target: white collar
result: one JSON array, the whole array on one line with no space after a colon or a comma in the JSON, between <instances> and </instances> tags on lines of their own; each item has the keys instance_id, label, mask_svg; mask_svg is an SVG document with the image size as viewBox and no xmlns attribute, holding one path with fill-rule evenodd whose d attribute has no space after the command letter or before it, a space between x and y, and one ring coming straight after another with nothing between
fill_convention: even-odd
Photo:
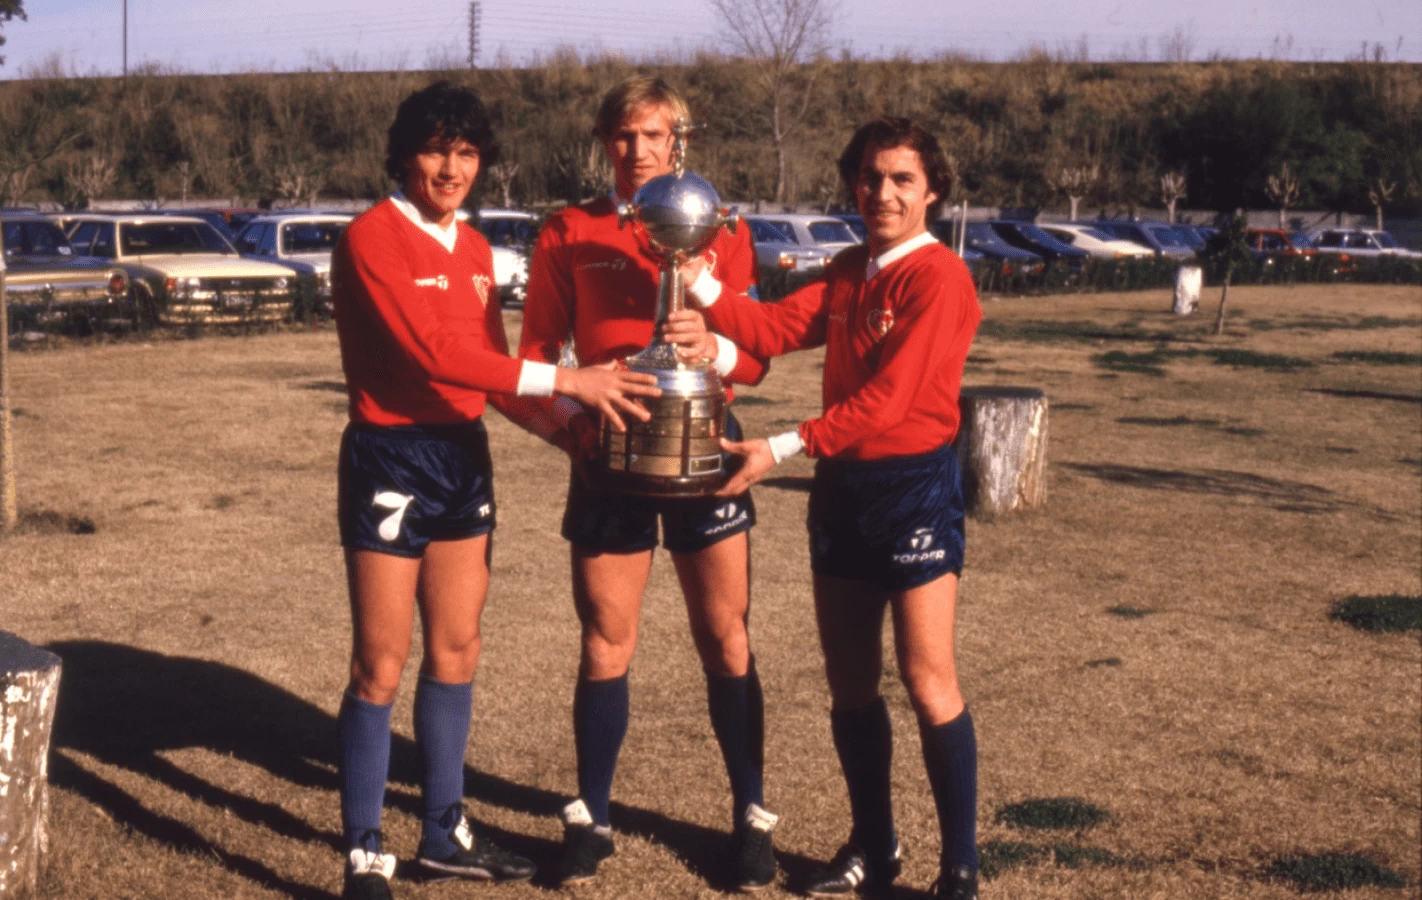
<instances>
[{"instance_id":1,"label":"white collar","mask_svg":"<svg viewBox=\"0 0 1422 900\"><path fill-rule=\"evenodd\" d=\"M935 243L937 239L931 232L925 231L917 236L889 250L870 260L866 266L865 281L870 280L886 267L916 250L931 243Z\"/></svg>"},{"instance_id":2,"label":"white collar","mask_svg":"<svg viewBox=\"0 0 1422 900\"><path fill-rule=\"evenodd\" d=\"M457 218L445 229L436 223L426 219L416 206L404 195L403 191L398 191L390 197L391 203L414 224L441 244L451 254L454 250L458 234L458 222Z\"/></svg>"}]
</instances>

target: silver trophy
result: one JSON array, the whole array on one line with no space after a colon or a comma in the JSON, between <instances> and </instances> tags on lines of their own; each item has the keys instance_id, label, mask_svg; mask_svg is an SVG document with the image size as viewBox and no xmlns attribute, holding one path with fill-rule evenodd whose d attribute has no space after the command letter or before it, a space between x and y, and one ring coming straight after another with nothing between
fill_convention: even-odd
<instances>
[{"instance_id":1,"label":"silver trophy","mask_svg":"<svg viewBox=\"0 0 1422 900\"><path fill-rule=\"evenodd\" d=\"M649 347L625 361L629 369L655 375L661 396L641 401L653 416L645 423L624 415L627 432L617 432L604 420L601 432L602 460L607 488L654 496L697 496L715 492L725 480L720 443L726 420L726 398L721 379L711 363L682 361L660 335L661 327L669 315L684 308L685 286L678 267L711 246L723 225L734 231L734 219L728 217L714 188L704 178L682 171L686 137L695 127L679 121L675 128L674 173L652 179L637 191L631 202L618 208L622 225L639 228L654 251L662 256L655 330Z\"/></svg>"}]
</instances>

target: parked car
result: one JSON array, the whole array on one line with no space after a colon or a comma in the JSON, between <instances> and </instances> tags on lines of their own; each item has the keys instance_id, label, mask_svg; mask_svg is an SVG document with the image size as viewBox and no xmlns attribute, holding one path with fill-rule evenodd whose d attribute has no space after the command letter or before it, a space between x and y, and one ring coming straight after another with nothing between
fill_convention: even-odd
<instances>
[{"instance_id":1,"label":"parked car","mask_svg":"<svg viewBox=\"0 0 1422 900\"><path fill-rule=\"evenodd\" d=\"M999 236L1012 245L1036 254L1053 263L1058 263L1074 272L1080 272L1090 257L1089 253L1057 239L1032 223L1008 220L995 220L987 223Z\"/></svg>"},{"instance_id":2,"label":"parked car","mask_svg":"<svg viewBox=\"0 0 1422 900\"><path fill-rule=\"evenodd\" d=\"M133 309L128 300L128 276L122 268L103 260L76 255L57 223L39 215L0 213L0 225L5 249L3 267L6 271L6 308L16 332L27 327L72 324L89 331L99 323L132 322Z\"/></svg>"},{"instance_id":3,"label":"parked car","mask_svg":"<svg viewBox=\"0 0 1422 900\"><path fill-rule=\"evenodd\" d=\"M793 227L784 222L767 220L757 216L748 216L743 220L750 229L759 269L763 272L761 280L765 281L765 274L778 271L811 272L822 270L833 254L817 246L803 246L795 240Z\"/></svg>"},{"instance_id":4,"label":"parked car","mask_svg":"<svg viewBox=\"0 0 1422 900\"><path fill-rule=\"evenodd\" d=\"M1359 228L1329 228L1312 233L1311 237L1313 246L1321 253L1344 254L1355 257L1368 258L1388 256L1422 260L1422 253L1404 248L1388 232L1375 229Z\"/></svg>"},{"instance_id":5,"label":"parked car","mask_svg":"<svg viewBox=\"0 0 1422 900\"><path fill-rule=\"evenodd\" d=\"M1307 236L1299 232L1290 232L1280 229L1248 229L1246 233L1246 239L1255 258L1269 262L1279 257L1315 258L1319 251L1309 243Z\"/></svg>"},{"instance_id":6,"label":"parked car","mask_svg":"<svg viewBox=\"0 0 1422 900\"><path fill-rule=\"evenodd\" d=\"M804 214L755 214L746 217L747 221L756 221L772 224L788 242L802 247L821 250L831 257L840 251L859 242L849 225L836 217Z\"/></svg>"},{"instance_id":7,"label":"parked car","mask_svg":"<svg viewBox=\"0 0 1422 900\"><path fill-rule=\"evenodd\" d=\"M1184 261L1194 258L1197 251L1188 240L1172 226L1162 222L1134 221L1117 221L1098 220L1091 223L1096 227L1111 234L1116 237L1134 242L1153 251L1159 257L1166 257Z\"/></svg>"},{"instance_id":8,"label":"parked car","mask_svg":"<svg viewBox=\"0 0 1422 900\"><path fill-rule=\"evenodd\" d=\"M155 323L270 321L283 318L291 313L297 296L296 274L291 268L275 263L243 258L213 226L199 218L140 214L79 216L69 239L80 252L109 260L127 271L135 301Z\"/></svg>"},{"instance_id":9,"label":"parked car","mask_svg":"<svg viewBox=\"0 0 1422 900\"><path fill-rule=\"evenodd\" d=\"M232 225L228 216L219 210L204 208L165 208L143 211L147 215L178 216L202 219L210 224L229 240L233 240L241 228Z\"/></svg>"},{"instance_id":10,"label":"parked car","mask_svg":"<svg viewBox=\"0 0 1422 900\"><path fill-rule=\"evenodd\" d=\"M863 221L862 216L856 213L838 213L834 216L845 222L850 228L857 238L860 243L867 242L867 229Z\"/></svg>"},{"instance_id":11,"label":"parked car","mask_svg":"<svg viewBox=\"0 0 1422 900\"><path fill-rule=\"evenodd\" d=\"M506 209L480 209L476 226L492 246L494 261L494 273L502 307L521 308L525 300L529 260L541 226L541 219L532 213Z\"/></svg>"},{"instance_id":12,"label":"parked car","mask_svg":"<svg viewBox=\"0 0 1422 900\"><path fill-rule=\"evenodd\" d=\"M963 258L968 261L967 250L981 254L983 262L979 265L990 262L996 266L997 273L1003 277L1040 273L1046 268L1045 260L1039 255L1009 244L986 222L967 222L964 240L965 253ZM939 218L931 226L934 233L945 245L952 246L953 218Z\"/></svg>"},{"instance_id":13,"label":"parked car","mask_svg":"<svg viewBox=\"0 0 1422 900\"><path fill-rule=\"evenodd\" d=\"M1123 259L1147 257L1155 257L1153 251L1134 242L1118 238L1106 231L1091 225L1074 223L1052 223L1039 225L1040 229L1058 240L1084 251L1097 259Z\"/></svg>"},{"instance_id":14,"label":"parked car","mask_svg":"<svg viewBox=\"0 0 1422 900\"><path fill-rule=\"evenodd\" d=\"M331 312L331 291L330 274L332 253L341 235L353 216L346 214L312 214L283 212L255 217L242 229L235 241L236 248L245 258L269 260L290 268L297 274L303 297L310 301L303 304L303 308L326 313Z\"/></svg>"}]
</instances>

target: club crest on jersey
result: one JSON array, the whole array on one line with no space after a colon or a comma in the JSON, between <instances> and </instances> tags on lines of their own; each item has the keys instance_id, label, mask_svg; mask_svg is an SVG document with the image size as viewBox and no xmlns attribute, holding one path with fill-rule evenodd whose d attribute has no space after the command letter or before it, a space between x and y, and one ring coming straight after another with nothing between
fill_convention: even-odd
<instances>
[{"instance_id":1,"label":"club crest on jersey","mask_svg":"<svg viewBox=\"0 0 1422 900\"><path fill-rule=\"evenodd\" d=\"M868 327L877 338L881 339L887 336L894 324L894 316L892 310L886 309L873 309L868 312L867 321Z\"/></svg>"},{"instance_id":2,"label":"club crest on jersey","mask_svg":"<svg viewBox=\"0 0 1422 900\"><path fill-rule=\"evenodd\" d=\"M447 290L449 285L447 276L443 274L434 277L418 278L414 280L415 287L435 287L441 290Z\"/></svg>"},{"instance_id":3,"label":"club crest on jersey","mask_svg":"<svg viewBox=\"0 0 1422 900\"><path fill-rule=\"evenodd\" d=\"M489 289L493 281L488 276L480 274L476 274L472 276L473 286L482 306L487 306Z\"/></svg>"}]
</instances>

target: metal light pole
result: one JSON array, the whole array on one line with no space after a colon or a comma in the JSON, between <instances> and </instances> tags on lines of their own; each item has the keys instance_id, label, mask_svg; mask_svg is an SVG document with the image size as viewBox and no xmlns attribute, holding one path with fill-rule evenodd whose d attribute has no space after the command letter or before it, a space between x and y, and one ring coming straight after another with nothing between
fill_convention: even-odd
<instances>
[{"instance_id":1,"label":"metal light pole","mask_svg":"<svg viewBox=\"0 0 1422 900\"><path fill-rule=\"evenodd\" d=\"M123 76L125 79L127 75L128 51L128 0L123 0Z\"/></svg>"},{"instance_id":2,"label":"metal light pole","mask_svg":"<svg viewBox=\"0 0 1422 900\"><path fill-rule=\"evenodd\" d=\"M16 480L11 433L11 395L8 368L9 337L5 287L6 267L4 259L3 230L0 228L0 534L11 531L17 522Z\"/></svg>"}]
</instances>

